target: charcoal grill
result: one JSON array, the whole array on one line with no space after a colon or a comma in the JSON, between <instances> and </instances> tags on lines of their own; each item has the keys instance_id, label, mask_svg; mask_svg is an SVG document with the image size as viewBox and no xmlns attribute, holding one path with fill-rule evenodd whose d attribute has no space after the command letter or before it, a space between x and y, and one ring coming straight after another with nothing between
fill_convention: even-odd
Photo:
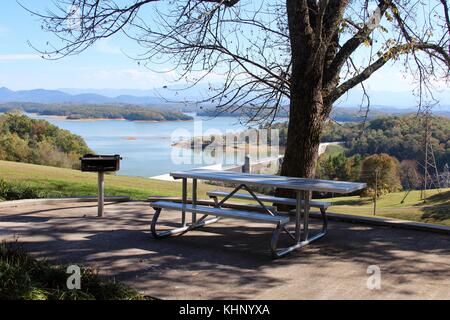
<instances>
[{"instance_id":1,"label":"charcoal grill","mask_svg":"<svg viewBox=\"0 0 450 320\"><path fill-rule=\"evenodd\" d=\"M120 170L120 161L122 158L118 155L99 155L87 154L80 158L81 162L81 171L86 172L98 172L98 216L102 217L104 213L104 172L114 172Z\"/></svg>"},{"instance_id":2,"label":"charcoal grill","mask_svg":"<svg viewBox=\"0 0 450 320\"><path fill-rule=\"evenodd\" d=\"M96 155L88 154L80 158L81 162L81 170L85 172L112 172L120 170L120 162L121 158L120 155Z\"/></svg>"}]
</instances>

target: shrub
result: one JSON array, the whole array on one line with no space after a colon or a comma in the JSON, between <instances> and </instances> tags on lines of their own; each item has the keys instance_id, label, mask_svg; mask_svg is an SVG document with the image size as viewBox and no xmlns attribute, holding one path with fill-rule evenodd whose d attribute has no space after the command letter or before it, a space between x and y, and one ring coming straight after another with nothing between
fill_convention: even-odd
<instances>
[{"instance_id":1,"label":"shrub","mask_svg":"<svg viewBox=\"0 0 450 320\"><path fill-rule=\"evenodd\" d=\"M44 198L48 195L43 191L25 184L17 183L10 183L0 178L0 200L14 200L29 199Z\"/></svg>"},{"instance_id":2,"label":"shrub","mask_svg":"<svg viewBox=\"0 0 450 320\"><path fill-rule=\"evenodd\" d=\"M12 244L1 243L0 246L0 300L113 300L142 300L144 297L128 287L120 283L102 280L91 268L81 268L81 289L77 290L71 290L67 289L66 283L68 276L65 266L55 266L45 261L40 261L31 257L22 249Z\"/></svg>"},{"instance_id":3,"label":"shrub","mask_svg":"<svg viewBox=\"0 0 450 320\"><path fill-rule=\"evenodd\" d=\"M69 168L75 169L79 168L79 162L78 158L83 154L92 153L82 138L66 130L61 129L44 120L31 119L24 115L16 112L0 115L0 160L14 161Z\"/></svg>"}]
</instances>

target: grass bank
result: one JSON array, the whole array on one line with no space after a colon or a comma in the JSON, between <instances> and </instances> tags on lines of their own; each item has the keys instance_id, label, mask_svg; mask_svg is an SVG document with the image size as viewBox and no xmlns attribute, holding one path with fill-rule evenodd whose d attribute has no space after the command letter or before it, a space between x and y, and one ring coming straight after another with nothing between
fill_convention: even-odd
<instances>
[{"instance_id":1,"label":"grass bank","mask_svg":"<svg viewBox=\"0 0 450 320\"><path fill-rule=\"evenodd\" d=\"M0 161L0 178L10 183L15 183L28 186L43 196L50 197L93 196L97 191L97 175L93 173L85 173L75 170L50 167L14 162ZM430 189L427 193L427 200L425 204L420 198L420 191L411 191L405 199L405 192L383 195L377 202L377 216L445 225L450 226L450 189L443 189L439 191ZM150 196L181 196L181 184L177 182L170 182L144 178L109 175L105 176L106 194L112 196L129 196L135 200L143 200ZM373 216L373 200L369 198L362 198L357 196L328 199L333 205L328 212ZM200 182L198 186L199 197L204 199L207 191L218 187Z\"/></svg>"},{"instance_id":2,"label":"grass bank","mask_svg":"<svg viewBox=\"0 0 450 320\"><path fill-rule=\"evenodd\" d=\"M427 197L425 203L421 198L421 191L411 191L406 197L406 192L401 192L384 195L377 201L377 205L376 216L430 223L440 224L450 226L450 189L441 189L440 191L436 190L428 190L426 194ZM358 196L351 197L342 197L325 200L333 202L333 205L328 212L369 216L373 216L374 203L372 198L362 198Z\"/></svg>"},{"instance_id":3,"label":"grass bank","mask_svg":"<svg viewBox=\"0 0 450 320\"><path fill-rule=\"evenodd\" d=\"M87 173L76 170L5 161L0 161L0 178L9 183L28 186L43 196L50 197L94 196L97 192L97 173ZM129 177L109 174L105 176L105 194L111 196L129 196L135 200L143 200L150 196L181 196L181 183L177 182L172 182L136 177ZM200 196L204 195L207 191L216 187L202 183L198 183L198 191Z\"/></svg>"}]
</instances>

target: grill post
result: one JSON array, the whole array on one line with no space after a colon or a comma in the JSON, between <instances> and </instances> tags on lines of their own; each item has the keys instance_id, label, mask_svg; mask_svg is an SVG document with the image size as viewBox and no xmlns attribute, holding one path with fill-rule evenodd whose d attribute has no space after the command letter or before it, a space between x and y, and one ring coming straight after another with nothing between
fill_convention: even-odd
<instances>
[{"instance_id":1,"label":"grill post","mask_svg":"<svg viewBox=\"0 0 450 320\"><path fill-rule=\"evenodd\" d=\"M98 217L102 217L104 213L104 172L98 172Z\"/></svg>"},{"instance_id":2,"label":"grill post","mask_svg":"<svg viewBox=\"0 0 450 320\"><path fill-rule=\"evenodd\" d=\"M81 162L81 171L86 172L98 172L98 192L97 196L98 200L98 217L102 217L104 214L104 172L114 172L120 170L120 161L122 158L118 155L97 155L87 154L80 158Z\"/></svg>"}]
</instances>

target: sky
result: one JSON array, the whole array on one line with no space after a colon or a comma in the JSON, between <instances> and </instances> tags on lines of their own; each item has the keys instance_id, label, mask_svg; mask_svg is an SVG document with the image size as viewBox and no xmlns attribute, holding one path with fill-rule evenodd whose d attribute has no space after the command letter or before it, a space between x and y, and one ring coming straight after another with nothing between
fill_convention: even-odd
<instances>
[{"instance_id":1,"label":"sky","mask_svg":"<svg viewBox=\"0 0 450 320\"><path fill-rule=\"evenodd\" d=\"M174 73L163 74L150 71L125 55L133 55L139 52L138 45L121 34L109 39L103 40L79 55L68 57L62 60L52 61L42 59L34 49L28 45L28 41L38 48L44 48L47 41L52 39L52 35L41 30L39 19L26 11L17 4L16 0L2 0L2 9L0 13L0 87L7 87L13 90L75 88L83 89L87 88L98 89L130 89L149 90L171 84L175 77ZM385 67L371 78L367 84L371 91L407 91L412 89L410 80L406 79L401 69L396 67ZM44 10L51 0L19 0L22 4L33 9Z\"/></svg>"},{"instance_id":2,"label":"sky","mask_svg":"<svg viewBox=\"0 0 450 320\"><path fill-rule=\"evenodd\" d=\"M41 88L47 89L68 88L107 88L148 89L165 84L169 78L173 77L152 72L143 67L139 67L136 63L127 57L124 53L134 54L135 44L124 36L103 40L82 54L55 61L43 60L33 48L29 46L28 41L38 48L44 48L47 41L52 39L52 35L41 30L39 18L33 16L17 4L15 0L2 0L2 9L0 13L0 87L4 86L14 90L19 90ZM21 3L32 8L45 9L45 3L50 1L37 1L21 0Z\"/></svg>"}]
</instances>

